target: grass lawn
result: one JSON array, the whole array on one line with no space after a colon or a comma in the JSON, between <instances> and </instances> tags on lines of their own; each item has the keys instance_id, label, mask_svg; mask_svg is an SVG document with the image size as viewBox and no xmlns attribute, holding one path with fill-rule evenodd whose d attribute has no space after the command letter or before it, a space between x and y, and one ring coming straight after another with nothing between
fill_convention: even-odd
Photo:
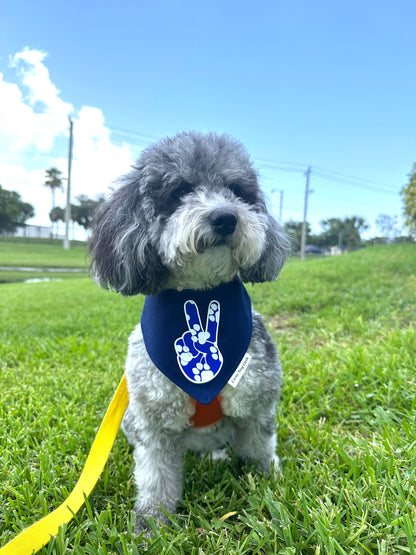
<instances>
[{"instance_id":1,"label":"grass lawn","mask_svg":"<svg viewBox=\"0 0 416 555\"><path fill-rule=\"evenodd\" d=\"M85 245L78 243L72 244L69 250L62 249L62 241L55 240L51 245L51 241L33 240L19 240L7 238L0 239L0 266L14 268L22 267L49 268L73 268L86 270L85 272L73 274L69 273L54 273L46 271L38 272L17 271L17 269L5 270L0 269L0 283L16 282L34 278L65 279L69 277L77 277L81 276L85 277L89 263L87 258Z\"/></svg>"},{"instance_id":2,"label":"grass lawn","mask_svg":"<svg viewBox=\"0 0 416 555\"><path fill-rule=\"evenodd\" d=\"M187 453L184 500L172 522L149 539L139 541L132 536L134 495L132 454L120 431L104 473L83 509L40 553L73 554L271 554L416 553L416 244L367 248L341 257L289 261L277 282L248 287L255 307L262 312L279 348L284 371L284 385L278 410L279 440L278 453L285 465L283 477L270 480L249 467L242 472L236 461L211 463ZM85 278L46 283L1 285L0 290L0 437L0 546L61 503L74 486L80 474L97 429L123 371L127 336L139 318L144 297L126 298L100 290ZM237 513L224 520L219 518L232 511Z\"/></svg>"}]
</instances>

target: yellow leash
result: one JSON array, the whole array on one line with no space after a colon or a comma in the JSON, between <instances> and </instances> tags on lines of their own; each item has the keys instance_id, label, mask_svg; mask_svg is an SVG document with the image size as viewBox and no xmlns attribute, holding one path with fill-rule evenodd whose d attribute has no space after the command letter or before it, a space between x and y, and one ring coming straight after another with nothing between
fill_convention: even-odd
<instances>
[{"instance_id":1,"label":"yellow leash","mask_svg":"<svg viewBox=\"0 0 416 555\"><path fill-rule=\"evenodd\" d=\"M0 549L0 555L31 555L39 550L50 541L51 537L57 534L60 526L64 523L68 523L78 511L84 503L85 497L88 497L95 485L105 465L117 434L121 421L128 404L128 395L125 375L123 375L95 438L80 478L68 498L55 510L22 532L10 542Z\"/></svg>"}]
</instances>

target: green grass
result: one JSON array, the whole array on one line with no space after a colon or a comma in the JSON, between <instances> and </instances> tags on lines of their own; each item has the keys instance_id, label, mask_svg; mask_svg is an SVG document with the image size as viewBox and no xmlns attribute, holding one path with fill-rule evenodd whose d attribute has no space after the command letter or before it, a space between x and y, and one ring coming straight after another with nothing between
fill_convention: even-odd
<instances>
[{"instance_id":1,"label":"green grass","mask_svg":"<svg viewBox=\"0 0 416 555\"><path fill-rule=\"evenodd\" d=\"M86 245L79 242L72 244L69 250L62 249L62 241L38 240L13 240L7 238L0 240L0 266L15 268L10 270L0 270L0 283L16 282L36 278L65 279L69 277L78 277L82 274L85 278L89 262L86 253ZM17 271L18 267L53 268L69 268L86 269L83 274L60 273L42 272L37 272Z\"/></svg>"},{"instance_id":2,"label":"green grass","mask_svg":"<svg viewBox=\"0 0 416 555\"><path fill-rule=\"evenodd\" d=\"M236 461L214 463L186 454L184 500L176 516L149 540L136 540L132 532L134 492L131 452L120 432L104 472L86 505L41 553L74 554L122 554L129 553L214 554L415 553L416 537L416 244L370 248L340 257L288 262L277 282L249 287L254 305L263 315L279 347L284 370L284 385L278 410L279 438L278 452L285 464L283 477L269 480L251 468L241 470ZM127 298L101 291L86 279L70 279L60 282L0 286L0 384L2 399L0 406L0 546L63 501L77 481L97 429L123 371L127 336L139 318L144 297ZM223 521L219 518L232 510L237 513Z\"/></svg>"}]
</instances>

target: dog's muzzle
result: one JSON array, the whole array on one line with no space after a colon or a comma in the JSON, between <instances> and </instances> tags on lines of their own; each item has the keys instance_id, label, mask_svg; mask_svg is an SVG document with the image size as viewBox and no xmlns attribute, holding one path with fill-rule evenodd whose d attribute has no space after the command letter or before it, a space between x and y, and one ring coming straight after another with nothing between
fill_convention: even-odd
<instances>
[{"instance_id":1,"label":"dog's muzzle","mask_svg":"<svg viewBox=\"0 0 416 555\"><path fill-rule=\"evenodd\" d=\"M238 223L238 219L237 215L233 210L224 208L217 208L211 212L206 220L211 232L207 235L200 235L196 242L196 249L199 254L201 254L211 247L216 247L229 244L229 240L235 231Z\"/></svg>"}]
</instances>

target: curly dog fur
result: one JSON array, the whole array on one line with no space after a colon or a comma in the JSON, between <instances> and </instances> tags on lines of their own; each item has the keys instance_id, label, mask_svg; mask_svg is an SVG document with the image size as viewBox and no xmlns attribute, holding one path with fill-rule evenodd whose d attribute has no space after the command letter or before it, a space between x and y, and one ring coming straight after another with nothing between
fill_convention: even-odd
<instances>
[{"instance_id":1,"label":"curly dog fur","mask_svg":"<svg viewBox=\"0 0 416 555\"><path fill-rule=\"evenodd\" d=\"M191 132L164 139L145 149L130 173L124 178L120 188L101 206L94 220L90 242L93 275L99 285L126 295L154 295L167 290L206 290L231 281L238 276L244 282L261 282L275 280L290 250L289 241L283 230L269 213L250 158L240 143L226 135ZM279 465L276 452L275 410L281 384L281 369L276 348L259 314L253 311L253 331L248 351L252 360L236 389L227 384L221 392L221 407L224 417L217 424L201 429L192 426L195 405L190 396L157 370L147 353L139 324L130 336L126 367L129 395L129 405L123 421L123 430L134 449L135 481L137 487L136 532L144 531L149 515L161 523L167 520L161 508L174 513L182 496L182 461L185 450L190 449L204 453L231 444L239 457L248 464L256 461L260 470L270 472L272 464Z\"/></svg>"}]
</instances>

